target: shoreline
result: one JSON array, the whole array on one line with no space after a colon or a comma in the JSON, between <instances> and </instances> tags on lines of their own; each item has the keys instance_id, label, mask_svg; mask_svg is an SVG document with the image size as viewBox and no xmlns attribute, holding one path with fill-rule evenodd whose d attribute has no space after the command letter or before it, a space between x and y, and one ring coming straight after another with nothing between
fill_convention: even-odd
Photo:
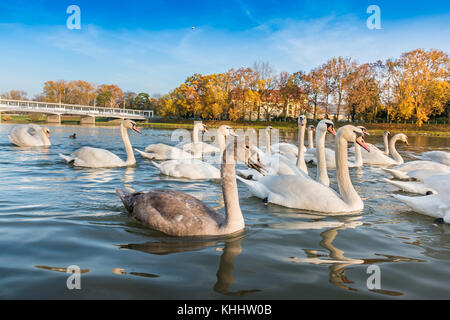
<instances>
[{"instance_id":1,"label":"shoreline","mask_svg":"<svg viewBox=\"0 0 450 320\"><path fill-rule=\"evenodd\" d=\"M391 124L375 123L357 123L353 125L363 125L372 133L378 135L387 130L392 131L392 133L403 132L401 133L423 136L450 137L450 125L444 124L425 124L421 127L411 124L405 124L395 123ZM286 131L297 131L297 124L293 122L253 122L211 121L205 120L202 122L211 128L216 128L223 124L227 124L237 129L245 129L249 128L258 129L264 129L269 125L279 130ZM194 125L194 120L183 120L176 121L171 119L170 122L138 122L140 126L144 128L167 129L192 129ZM56 125L53 123L49 123L45 120L32 121L27 116L13 116L9 120L2 119L0 124L25 124L34 123L40 125ZM79 121L72 118L68 120L62 120L60 125L81 126L100 126L109 127L118 126L117 120L113 120L109 121L101 119L92 125L81 125ZM337 122L336 127L338 128L343 125L348 124L347 122L343 123ZM309 124L316 124L318 121L313 121Z\"/></svg>"}]
</instances>

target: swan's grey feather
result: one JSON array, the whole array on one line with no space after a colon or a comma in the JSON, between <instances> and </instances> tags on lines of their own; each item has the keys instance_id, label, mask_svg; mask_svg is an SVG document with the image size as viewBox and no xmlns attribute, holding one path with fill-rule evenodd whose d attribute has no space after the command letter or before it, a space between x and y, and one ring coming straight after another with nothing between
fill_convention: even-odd
<instances>
[{"instance_id":1,"label":"swan's grey feather","mask_svg":"<svg viewBox=\"0 0 450 320\"><path fill-rule=\"evenodd\" d=\"M153 229L158 230L167 234L177 236L186 236L205 235L217 233L217 230L227 222L225 216L217 212L194 197L184 193L174 190L163 190L165 189L146 192L128 193L122 190L116 190L130 214L145 225Z\"/></svg>"}]
</instances>

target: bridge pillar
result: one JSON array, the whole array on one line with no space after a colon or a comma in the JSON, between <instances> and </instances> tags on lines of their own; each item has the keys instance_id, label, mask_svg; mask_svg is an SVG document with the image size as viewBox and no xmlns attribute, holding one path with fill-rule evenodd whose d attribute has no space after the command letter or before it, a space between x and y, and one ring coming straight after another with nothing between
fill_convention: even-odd
<instances>
[{"instance_id":1,"label":"bridge pillar","mask_svg":"<svg viewBox=\"0 0 450 320\"><path fill-rule=\"evenodd\" d=\"M61 115L57 114L55 115L48 115L47 118L47 122L50 123L59 123L60 125L61 121Z\"/></svg>"},{"instance_id":2,"label":"bridge pillar","mask_svg":"<svg viewBox=\"0 0 450 320\"><path fill-rule=\"evenodd\" d=\"M93 116L82 116L81 119L80 124L95 124L95 117Z\"/></svg>"}]
</instances>

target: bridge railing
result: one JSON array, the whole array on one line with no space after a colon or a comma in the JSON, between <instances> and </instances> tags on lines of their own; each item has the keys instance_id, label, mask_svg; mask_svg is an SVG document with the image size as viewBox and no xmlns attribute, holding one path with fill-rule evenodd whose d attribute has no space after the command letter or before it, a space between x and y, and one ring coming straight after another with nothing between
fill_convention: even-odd
<instances>
[{"instance_id":1,"label":"bridge railing","mask_svg":"<svg viewBox=\"0 0 450 320\"><path fill-rule=\"evenodd\" d=\"M97 107L80 105L64 104L43 102L19 100L1 99L0 97L0 105L2 105L8 109L13 109L17 111L25 111L46 112L60 114L78 114L94 116L128 117L139 118L149 118L153 117L153 110L135 110L131 109L109 108Z\"/></svg>"}]
</instances>

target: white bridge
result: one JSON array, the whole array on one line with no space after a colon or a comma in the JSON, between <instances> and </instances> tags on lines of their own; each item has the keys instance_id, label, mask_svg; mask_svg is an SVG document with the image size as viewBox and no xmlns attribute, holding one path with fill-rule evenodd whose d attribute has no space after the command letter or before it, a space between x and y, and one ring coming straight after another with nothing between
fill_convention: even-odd
<instances>
[{"instance_id":1,"label":"white bridge","mask_svg":"<svg viewBox=\"0 0 450 320\"><path fill-rule=\"evenodd\" d=\"M153 117L154 113L153 110L138 110L114 108L107 108L79 105L30 101L2 99L0 97L0 112L5 111L9 112L12 111L18 112L41 113L48 114L47 121L54 123L61 123L61 115L81 115L81 124L90 124L95 123L95 117L124 118L136 120L145 120Z\"/></svg>"}]
</instances>

